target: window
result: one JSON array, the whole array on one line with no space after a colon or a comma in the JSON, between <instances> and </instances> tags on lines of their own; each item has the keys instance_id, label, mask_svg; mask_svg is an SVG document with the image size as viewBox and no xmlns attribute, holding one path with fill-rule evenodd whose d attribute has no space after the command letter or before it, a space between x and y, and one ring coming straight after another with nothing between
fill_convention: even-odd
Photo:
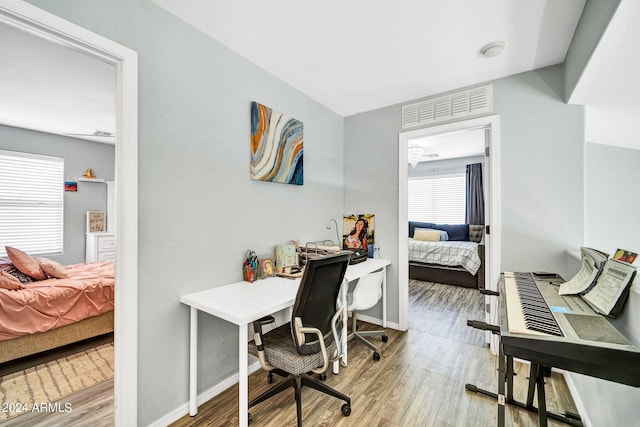
<instances>
[{"instance_id":1,"label":"window","mask_svg":"<svg viewBox=\"0 0 640 427\"><path fill-rule=\"evenodd\" d=\"M6 151L0 151L0 243L0 256L6 256L5 245L15 247L31 255L63 253L63 186L64 162L62 158Z\"/></svg>"},{"instance_id":2,"label":"window","mask_svg":"<svg viewBox=\"0 0 640 427\"><path fill-rule=\"evenodd\" d=\"M408 186L408 220L413 221L430 222L444 224L463 224L465 220L466 178L465 173L423 177L409 179Z\"/></svg>"}]
</instances>

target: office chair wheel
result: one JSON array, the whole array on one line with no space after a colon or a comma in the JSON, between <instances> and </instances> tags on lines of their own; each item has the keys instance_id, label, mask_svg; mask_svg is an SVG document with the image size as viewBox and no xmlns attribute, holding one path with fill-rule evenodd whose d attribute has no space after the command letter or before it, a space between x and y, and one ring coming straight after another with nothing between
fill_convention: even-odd
<instances>
[{"instance_id":1,"label":"office chair wheel","mask_svg":"<svg viewBox=\"0 0 640 427\"><path fill-rule=\"evenodd\" d=\"M389 338L388 337L387 335L383 335L382 334L381 339L383 342L387 342Z\"/></svg>"},{"instance_id":2,"label":"office chair wheel","mask_svg":"<svg viewBox=\"0 0 640 427\"><path fill-rule=\"evenodd\" d=\"M373 360L375 361L379 361L380 359L380 355L377 351L373 353Z\"/></svg>"},{"instance_id":3,"label":"office chair wheel","mask_svg":"<svg viewBox=\"0 0 640 427\"><path fill-rule=\"evenodd\" d=\"M274 378L273 373L269 372L267 378L267 382L268 384L272 384L274 382Z\"/></svg>"},{"instance_id":4,"label":"office chair wheel","mask_svg":"<svg viewBox=\"0 0 640 427\"><path fill-rule=\"evenodd\" d=\"M341 411L344 416L349 416L351 413L351 408L349 404L343 404L342 408L341 406Z\"/></svg>"},{"instance_id":5,"label":"office chair wheel","mask_svg":"<svg viewBox=\"0 0 640 427\"><path fill-rule=\"evenodd\" d=\"M252 424L253 420L251 413L248 413L248 424Z\"/></svg>"},{"instance_id":6,"label":"office chair wheel","mask_svg":"<svg viewBox=\"0 0 640 427\"><path fill-rule=\"evenodd\" d=\"M327 377L326 373L320 373L322 374L318 374L318 377L320 381L325 381Z\"/></svg>"}]
</instances>

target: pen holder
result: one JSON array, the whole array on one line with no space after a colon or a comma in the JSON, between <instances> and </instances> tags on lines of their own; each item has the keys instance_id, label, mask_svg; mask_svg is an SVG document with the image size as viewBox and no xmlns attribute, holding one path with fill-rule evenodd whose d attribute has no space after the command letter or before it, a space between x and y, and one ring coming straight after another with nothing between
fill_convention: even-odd
<instances>
[{"instance_id":1,"label":"pen holder","mask_svg":"<svg viewBox=\"0 0 640 427\"><path fill-rule=\"evenodd\" d=\"M245 281L253 283L254 282L256 278L256 274L251 264L246 264L244 265L243 266L243 277Z\"/></svg>"}]
</instances>

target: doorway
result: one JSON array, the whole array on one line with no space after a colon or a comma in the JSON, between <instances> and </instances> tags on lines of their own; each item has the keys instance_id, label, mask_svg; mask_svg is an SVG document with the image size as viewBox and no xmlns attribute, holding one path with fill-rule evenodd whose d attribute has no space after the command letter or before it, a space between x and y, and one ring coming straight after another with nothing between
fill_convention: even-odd
<instances>
[{"instance_id":1,"label":"doorway","mask_svg":"<svg viewBox=\"0 0 640 427\"><path fill-rule=\"evenodd\" d=\"M399 311L399 325L402 330L406 330L408 326L408 304L409 294L407 230L408 218L408 147L412 140L474 129L483 129L485 133L485 146L489 155L485 160L485 224L490 226L490 232L485 236L486 260L486 267L485 286L489 289L496 289L500 267L500 188L499 184L500 168L500 151L499 116L493 115L484 117L403 132L399 134L399 223L398 261ZM497 302L494 298L486 300L490 310L485 317L488 322L496 322L497 308ZM492 351L494 345L492 340Z\"/></svg>"},{"instance_id":2,"label":"doorway","mask_svg":"<svg viewBox=\"0 0 640 427\"><path fill-rule=\"evenodd\" d=\"M138 69L136 52L24 2L14 1L0 4L0 22L78 51L114 66L116 70L116 134L118 138L115 151L115 180L117 184L115 208L116 224L116 266L115 279L117 284L126 284L115 287L115 319L114 323L115 365L114 392L116 425L135 425L137 421L137 231L137 114L138 104L137 95Z\"/></svg>"}]
</instances>

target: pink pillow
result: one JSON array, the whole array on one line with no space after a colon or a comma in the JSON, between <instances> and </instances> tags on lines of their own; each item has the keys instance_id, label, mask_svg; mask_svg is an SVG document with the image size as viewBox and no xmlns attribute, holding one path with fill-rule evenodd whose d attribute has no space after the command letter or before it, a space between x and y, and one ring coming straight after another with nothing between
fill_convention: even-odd
<instances>
[{"instance_id":1,"label":"pink pillow","mask_svg":"<svg viewBox=\"0 0 640 427\"><path fill-rule=\"evenodd\" d=\"M5 289L12 290L24 289L24 287L19 280L10 274L4 271L0 271L0 287Z\"/></svg>"},{"instance_id":2,"label":"pink pillow","mask_svg":"<svg viewBox=\"0 0 640 427\"><path fill-rule=\"evenodd\" d=\"M5 246L6 251L9 258L16 268L23 273L37 280L45 280L47 277L45 273L40 266L37 260L20 250L9 246Z\"/></svg>"},{"instance_id":3,"label":"pink pillow","mask_svg":"<svg viewBox=\"0 0 640 427\"><path fill-rule=\"evenodd\" d=\"M67 277L66 271L65 267L61 264L55 261L51 260L47 258L38 258L39 265L46 274L50 277L54 278L63 279Z\"/></svg>"}]
</instances>

